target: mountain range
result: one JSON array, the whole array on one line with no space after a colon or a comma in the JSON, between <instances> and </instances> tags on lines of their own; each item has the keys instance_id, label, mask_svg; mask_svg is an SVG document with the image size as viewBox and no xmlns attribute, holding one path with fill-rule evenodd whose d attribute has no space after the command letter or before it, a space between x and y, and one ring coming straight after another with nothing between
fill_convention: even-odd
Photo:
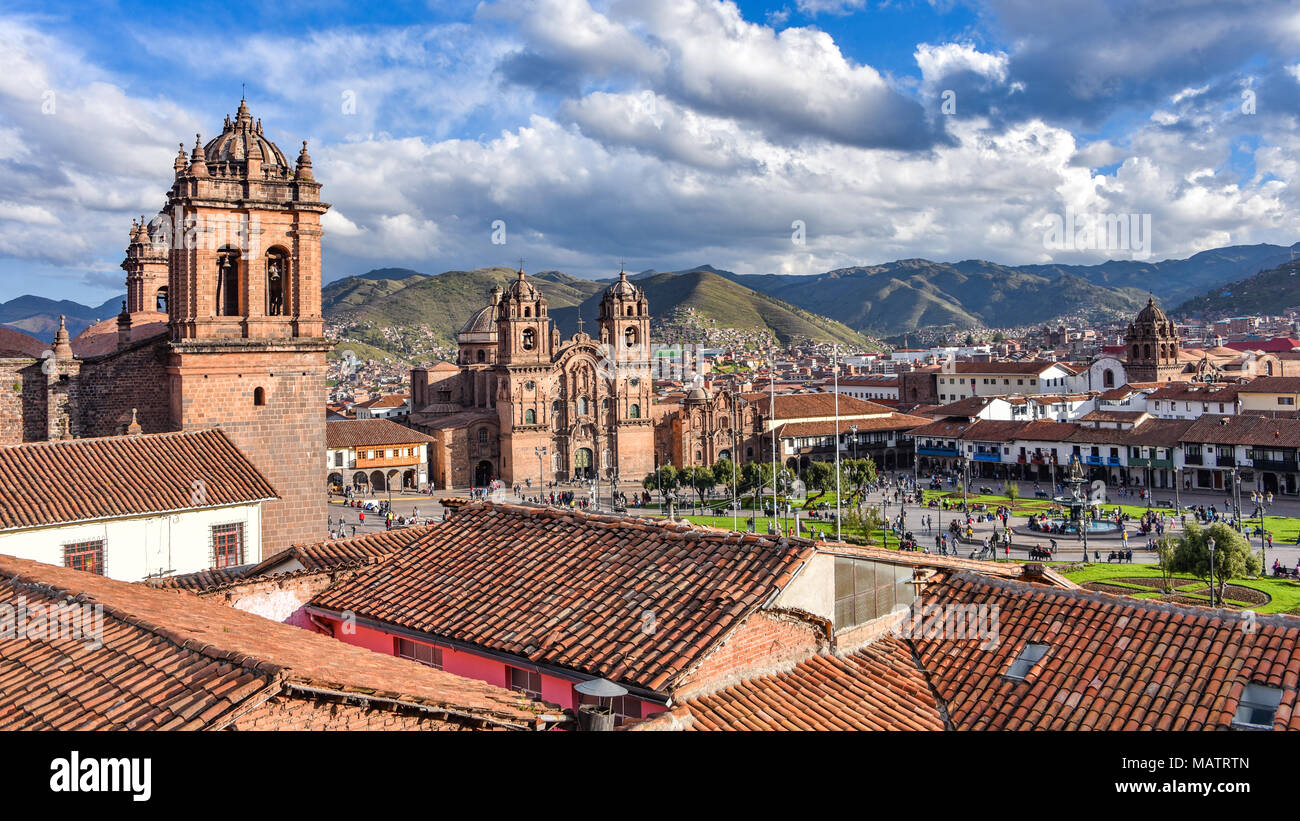
<instances>
[{"instance_id":1,"label":"mountain range","mask_svg":"<svg viewBox=\"0 0 1300 821\"><path fill-rule=\"evenodd\" d=\"M1138 310L1149 294L1178 311L1217 311L1246 312L1281 308L1276 293L1266 298L1262 282L1226 288L1287 265L1300 244L1289 247L1266 244L1217 248L1182 259L1155 261L1117 260L1094 265L1003 265L978 259L947 263L913 259L839 269L814 275L740 274L705 265L669 272L650 270L631 275L646 292L654 315L661 319L683 308L722 327L768 332L783 343L801 337L868 347L871 335L903 334L921 328L1010 327L1049 322L1069 314L1090 313L1121 315ZM323 310L328 321L348 323L365 345L402 356L404 352L393 341L392 329L426 328L433 341L446 345L472 313L485 305L492 286L508 284L517 274L509 268L497 267L432 275L406 268L381 268L332 281L323 287ZM73 334L97 320L117 315L120 296L95 307L25 295L0 305L0 322L48 340L63 313ZM593 332L601 295L613 278L593 281L550 269L529 275L545 292L556 325L565 336L577 330L579 316ZM1256 295L1250 299L1228 298L1224 292Z\"/></svg>"}]
</instances>

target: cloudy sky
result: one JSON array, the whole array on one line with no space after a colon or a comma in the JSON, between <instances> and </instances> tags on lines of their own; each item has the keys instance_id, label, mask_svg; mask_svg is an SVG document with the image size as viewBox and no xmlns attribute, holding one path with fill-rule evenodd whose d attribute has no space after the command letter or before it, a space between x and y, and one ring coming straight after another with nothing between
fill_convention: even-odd
<instances>
[{"instance_id":1,"label":"cloudy sky","mask_svg":"<svg viewBox=\"0 0 1300 821\"><path fill-rule=\"evenodd\" d=\"M624 259L629 270L667 270L707 263L745 273L809 273L899 259L1092 262L1132 256L1129 251L1045 247L1052 214L1151 214L1153 259L1180 257L1219 245L1300 240L1300 6L1292 0L1115 0L791 0L763 3L708 0L501 0L430 2L110 3L41 10L0 0L0 302L26 292L96 304L124 290L120 262L132 217L160 210L178 143L214 136L246 87L251 112L289 156L307 139L326 201L325 279L391 265L431 272L503 264L608 277ZM493 244L493 222L505 223L505 244Z\"/></svg>"}]
</instances>

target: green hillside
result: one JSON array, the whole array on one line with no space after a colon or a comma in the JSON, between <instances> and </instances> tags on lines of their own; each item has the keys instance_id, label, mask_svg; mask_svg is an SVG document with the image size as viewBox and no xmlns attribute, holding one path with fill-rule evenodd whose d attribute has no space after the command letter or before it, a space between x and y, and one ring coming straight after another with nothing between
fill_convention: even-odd
<instances>
[{"instance_id":1,"label":"green hillside","mask_svg":"<svg viewBox=\"0 0 1300 821\"><path fill-rule=\"evenodd\" d=\"M413 328L426 325L439 343L453 345L455 334L472 314L488 304L490 292L495 285L505 286L518 275L509 268L496 267L470 271L450 271L434 276L411 277L399 281L350 278L333 283L327 288L324 312L327 319L333 321L350 321L369 328L357 331L357 337L381 347L385 344L376 333L386 328ZM568 276L557 272L544 272L532 278L545 294L551 309L573 305L604 288L601 284Z\"/></svg>"},{"instance_id":2,"label":"green hillside","mask_svg":"<svg viewBox=\"0 0 1300 821\"><path fill-rule=\"evenodd\" d=\"M399 280L352 277L326 285L323 305L326 318L331 322L347 324L349 338L401 355L387 336L393 329L427 328L438 344L452 345L457 332L472 314L486 305L493 285L507 286L518 274L508 268L496 267L466 271L450 271L433 276L415 274ZM775 297L754 290L710 271L699 270L682 273L665 273L637 279L637 284L645 289L654 316L663 316L683 306L723 327L768 332L784 343L800 337L870 348L871 343L850 328ZM594 334L601 296L612 280L600 281L585 280L557 271L545 271L529 277L545 294L553 322L565 337L577 331L579 315L585 331Z\"/></svg>"},{"instance_id":3,"label":"green hillside","mask_svg":"<svg viewBox=\"0 0 1300 821\"><path fill-rule=\"evenodd\" d=\"M1300 307L1300 260L1296 260L1232 283L1216 287L1206 294L1189 300L1174 309L1174 313L1219 316L1262 314L1279 314L1290 308Z\"/></svg>"},{"instance_id":4,"label":"green hillside","mask_svg":"<svg viewBox=\"0 0 1300 821\"><path fill-rule=\"evenodd\" d=\"M799 338L861 346L868 345L863 336L843 324L776 297L755 290L710 271L697 270L679 274L660 274L638 281L655 311L687 307L725 327L747 330L768 330L783 344Z\"/></svg>"},{"instance_id":5,"label":"green hillside","mask_svg":"<svg viewBox=\"0 0 1300 821\"><path fill-rule=\"evenodd\" d=\"M969 326L1007 327L1044 322L1074 310L1135 311L1146 301L1144 292L1131 288L1114 288L1095 284L1073 274L1041 274L990 263L965 263L958 265L920 260L903 260L885 265L849 268L806 277L774 276L737 276L735 280L819 314L839 321L856 330L889 335L926 327Z\"/></svg>"}]
</instances>

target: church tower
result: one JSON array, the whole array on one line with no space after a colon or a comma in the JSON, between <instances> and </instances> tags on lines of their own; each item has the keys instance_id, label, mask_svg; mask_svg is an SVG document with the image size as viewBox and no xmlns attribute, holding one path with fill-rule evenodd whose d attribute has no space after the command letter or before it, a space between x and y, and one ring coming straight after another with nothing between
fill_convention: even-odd
<instances>
[{"instance_id":1,"label":"church tower","mask_svg":"<svg viewBox=\"0 0 1300 821\"><path fill-rule=\"evenodd\" d=\"M204 144L198 136L188 160L182 151L174 163L175 177L165 210L170 236L167 300L171 345L167 368L170 384L172 425L185 430L220 426L275 486L280 498L263 506L263 556L269 556L294 544L318 541L326 535L327 507L319 470L325 456L326 353L332 346L324 337L321 309L321 217L330 206L322 201L305 142L293 165L265 133L242 99L234 119L227 117L221 134Z\"/></svg>"},{"instance_id":2,"label":"church tower","mask_svg":"<svg viewBox=\"0 0 1300 821\"><path fill-rule=\"evenodd\" d=\"M1166 382L1175 380L1182 369L1178 359L1180 343L1175 326L1162 309L1155 305L1153 297L1149 297L1148 305L1142 310L1128 328L1125 340L1127 348L1126 374L1129 382Z\"/></svg>"},{"instance_id":3,"label":"church tower","mask_svg":"<svg viewBox=\"0 0 1300 821\"><path fill-rule=\"evenodd\" d=\"M537 287L527 279L521 267L515 281L511 282L501 296L496 309L497 335L496 406L501 434L499 475L508 482L522 481L524 477L537 475L538 447L549 448L542 465L554 457L551 429L553 378L553 357L558 346L549 315L547 302Z\"/></svg>"},{"instance_id":4,"label":"church tower","mask_svg":"<svg viewBox=\"0 0 1300 821\"><path fill-rule=\"evenodd\" d=\"M133 221L126 256L121 266L126 271L127 297L126 313L134 320L144 318L140 315L166 313L169 280L168 259L165 232L157 221L151 225L146 223L143 215L138 222Z\"/></svg>"},{"instance_id":5,"label":"church tower","mask_svg":"<svg viewBox=\"0 0 1300 821\"><path fill-rule=\"evenodd\" d=\"M625 271L620 270L618 280L605 291L601 301L598 321L600 337L605 353L613 359L614 401L607 424L614 432L613 452L617 461L615 471L624 478L646 475L654 471L654 438L653 423L649 418L652 399L651 354L649 337L650 317L648 302L643 290L628 280Z\"/></svg>"}]
</instances>

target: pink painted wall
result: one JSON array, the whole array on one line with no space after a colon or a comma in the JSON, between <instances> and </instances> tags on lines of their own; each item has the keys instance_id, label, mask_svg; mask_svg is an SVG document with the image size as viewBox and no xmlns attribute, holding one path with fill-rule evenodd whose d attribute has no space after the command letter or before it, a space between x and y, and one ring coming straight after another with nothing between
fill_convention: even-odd
<instances>
[{"instance_id":1,"label":"pink painted wall","mask_svg":"<svg viewBox=\"0 0 1300 821\"><path fill-rule=\"evenodd\" d=\"M509 687L507 664L497 659L475 653L441 646L444 671L505 688ZM336 638L346 643L389 655L395 655L395 636L380 630L356 624L353 632L344 632L342 622L333 619L317 617L332 626ZM541 676L542 684L542 699L566 709L576 709L579 696L572 687L579 682L542 672ZM643 718L667 710L663 705L641 700Z\"/></svg>"}]
</instances>

